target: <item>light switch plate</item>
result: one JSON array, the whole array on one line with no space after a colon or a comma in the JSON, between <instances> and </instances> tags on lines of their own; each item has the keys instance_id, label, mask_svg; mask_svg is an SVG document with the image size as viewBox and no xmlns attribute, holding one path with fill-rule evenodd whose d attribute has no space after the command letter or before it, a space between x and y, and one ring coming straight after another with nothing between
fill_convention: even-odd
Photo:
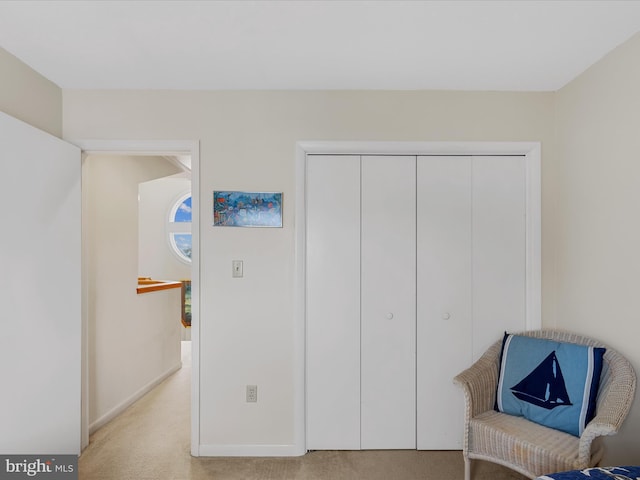
<instances>
[{"instance_id":1,"label":"light switch plate","mask_svg":"<svg viewBox=\"0 0 640 480\"><path fill-rule=\"evenodd\" d=\"M243 276L243 261L241 260L233 260L232 263L232 277L237 278L242 278Z\"/></svg>"}]
</instances>

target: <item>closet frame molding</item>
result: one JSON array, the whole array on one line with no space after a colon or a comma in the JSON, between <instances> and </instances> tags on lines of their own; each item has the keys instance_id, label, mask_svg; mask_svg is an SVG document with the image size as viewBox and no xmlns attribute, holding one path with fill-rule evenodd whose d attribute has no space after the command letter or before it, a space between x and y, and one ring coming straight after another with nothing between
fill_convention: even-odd
<instances>
[{"instance_id":1,"label":"closet frame molding","mask_svg":"<svg viewBox=\"0 0 640 480\"><path fill-rule=\"evenodd\" d=\"M413 142L383 141L298 141L296 145L296 171L295 224L294 307L293 331L294 335L293 367L294 381L294 442L292 455L305 455L306 451L306 179L308 155L384 155L447 156L523 156L525 160L526 182L526 329L541 329L541 142Z\"/></svg>"}]
</instances>

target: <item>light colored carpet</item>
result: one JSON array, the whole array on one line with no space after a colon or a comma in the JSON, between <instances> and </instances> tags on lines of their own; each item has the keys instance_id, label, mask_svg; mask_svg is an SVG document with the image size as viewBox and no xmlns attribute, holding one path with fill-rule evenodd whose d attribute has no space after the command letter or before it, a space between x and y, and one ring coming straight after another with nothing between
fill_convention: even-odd
<instances>
[{"instance_id":1,"label":"light colored carpet","mask_svg":"<svg viewBox=\"0 0 640 480\"><path fill-rule=\"evenodd\" d=\"M458 451L316 451L301 457L279 458L237 458L205 457L195 458L190 456L190 417L189 406L191 369L189 353L185 352L182 369L172 376L114 420L93 434L90 439L90 445L79 458L79 480L287 480L291 479L326 480L411 480L416 479L431 480L460 479L464 478L462 454ZM505 468L485 462L475 461L473 480L521 480L525 478Z\"/></svg>"}]
</instances>

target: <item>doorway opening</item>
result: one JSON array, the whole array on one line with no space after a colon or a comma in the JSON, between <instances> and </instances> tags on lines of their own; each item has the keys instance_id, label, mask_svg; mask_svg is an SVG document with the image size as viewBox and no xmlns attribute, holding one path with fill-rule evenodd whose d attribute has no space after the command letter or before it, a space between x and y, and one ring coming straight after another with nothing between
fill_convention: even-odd
<instances>
[{"instance_id":1,"label":"doorway opening","mask_svg":"<svg viewBox=\"0 0 640 480\"><path fill-rule=\"evenodd\" d=\"M153 145L130 142L76 142L83 150L82 174L83 178L83 356L82 449L89 445L89 435L111 420L183 366L191 366L191 400L185 407L191 411L190 437L192 455L197 455L198 421L198 376L198 311L197 298L199 273L198 262L198 178L199 150L196 142L159 142ZM176 198L186 194L192 199L189 213L193 219L189 234L192 238L188 261L181 261L175 257L168 227L169 213ZM182 243L183 253L188 251Z\"/></svg>"}]
</instances>

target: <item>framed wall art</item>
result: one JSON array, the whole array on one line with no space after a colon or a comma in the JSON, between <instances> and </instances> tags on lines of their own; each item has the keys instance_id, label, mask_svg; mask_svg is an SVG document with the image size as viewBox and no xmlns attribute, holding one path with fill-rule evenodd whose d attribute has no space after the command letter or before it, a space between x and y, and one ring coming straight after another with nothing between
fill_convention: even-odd
<instances>
[{"instance_id":1,"label":"framed wall art","mask_svg":"<svg viewBox=\"0 0 640 480\"><path fill-rule=\"evenodd\" d=\"M257 227L282 227L282 193L270 192L215 191L213 191L213 202L214 226Z\"/></svg>"}]
</instances>

